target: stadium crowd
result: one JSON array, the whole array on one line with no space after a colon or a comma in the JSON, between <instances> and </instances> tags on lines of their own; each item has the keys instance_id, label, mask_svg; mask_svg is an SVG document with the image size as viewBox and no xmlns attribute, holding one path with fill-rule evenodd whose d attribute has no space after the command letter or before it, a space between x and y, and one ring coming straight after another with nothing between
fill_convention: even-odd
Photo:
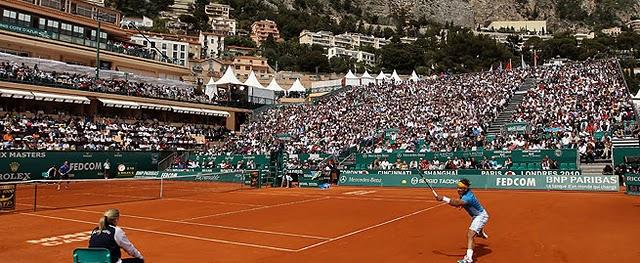
<instances>
[{"instance_id":1,"label":"stadium crowd","mask_svg":"<svg viewBox=\"0 0 640 263\"><path fill-rule=\"evenodd\" d=\"M268 154L279 149L290 154L309 153L337 154L346 149L353 148L362 153L401 152L449 152L482 148L486 150L543 149L576 148L586 161L611 157L611 136L626 135L639 128L633 125L634 113L630 99L614 61L587 61L531 70L519 70L442 76L417 82L384 83L344 89L310 104L281 105L264 111L254 120L243 125L242 130L224 138L224 142L213 146L207 151L216 154ZM63 116L57 119L42 115L25 118L10 114L1 119L0 131L4 132L2 149L107 150L149 150L194 148L197 144L192 136L202 135L208 139L221 139L226 130L220 128L198 128L192 124L179 127L139 121L127 122L114 119L98 119ZM96 79L89 76L40 71L37 66L31 67L14 63L0 63L0 78L60 84L84 90L187 100L206 100L205 95L199 96L189 89L115 80ZM529 91L513 116L512 122L527 122L531 132L521 134L501 134L492 139L486 136L487 127L502 111L523 81L534 75L540 83ZM459 160L455 167L499 167L490 160ZM438 167L447 164L425 162L405 165L408 167ZM390 136L384 135L390 130L394 131ZM305 164L291 164L303 168Z\"/></svg>"},{"instance_id":2,"label":"stadium crowd","mask_svg":"<svg viewBox=\"0 0 640 263\"><path fill-rule=\"evenodd\" d=\"M128 43L115 41L107 40L106 45L106 50L128 55L140 57L150 59L155 59L157 53L153 50L146 47L135 45Z\"/></svg>"},{"instance_id":3,"label":"stadium crowd","mask_svg":"<svg viewBox=\"0 0 640 263\"><path fill-rule=\"evenodd\" d=\"M597 61L593 60L530 70L517 70L505 72L488 72L448 76L416 82L388 83L358 87L323 98L311 105L290 105L265 111L257 120L245 125L242 132L230 137L216 152L248 154L264 154L277 149L279 136L290 137L284 143L284 150L289 153L323 153L336 154L348 147L357 147L359 152L369 153L392 152L398 150L406 152L425 152L469 150L482 147L486 150L547 149L576 148L587 161L611 156L611 136L621 136L629 133L633 128L634 115L630 100L614 60ZM527 122L532 130L527 134L505 133L488 139L485 132L488 126L503 109L519 85L528 77L533 77L541 81L537 87L529 91L513 117L513 122ZM388 129L398 130L389 138L382 135Z\"/></svg>"},{"instance_id":4,"label":"stadium crowd","mask_svg":"<svg viewBox=\"0 0 640 263\"><path fill-rule=\"evenodd\" d=\"M572 148L577 149L583 159L588 162L598 158L610 159L612 150L611 136L622 137L633 133L635 118L632 104L625 86L614 61L589 61L582 63L574 63L537 71L540 81L536 88L529 90L527 94L512 117L512 122L526 122L532 131L527 134L500 136L493 141L490 148L525 149L553 149Z\"/></svg>"},{"instance_id":5,"label":"stadium crowd","mask_svg":"<svg viewBox=\"0 0 640 263\"><path fill-rule=\"evenodd\" d=\"M31 116L26 116L22 114L10 113L0 118L0 130L3 134L1 150L54 150L58 151L73 150L79 151L84 150L122 150L129 151L202 149L207 141L219 140L228 132L224 127L198 127L192 124L186 124L182 126L165 125L155 121L126 121L116 118L95 118L70 116L62 114L54 116L37 113Z\"/></svg>"},{"instance_id":6,"label":"stadium crowd","mask_svg":"<svg viewBox=\"0 0 640 263\"><path fill-rule=\"evenodd\" d=\"M407 151L418 151L421 145L429 145L428 151L453 151L472 148L483 144L483 133L491 122L501 111L522 81L528 76L525 70L499 73L489 72L447 76L437 79L418 82L388 83L358 87L324 98L312 105L295 105L271 109L265 112L259 120L245 125L242 132L229 139L218 151L246 154L258 154L273 151L278 134L285 134L292 139L287 142L284 150L290 153L324 153L335 154L346 148L363 146L360 150L364 152L372 152L380 150L392 151L401 148ZM379 134L388 129L399 129L393 143L381 139Z\"/></svg>"},{"instance_id":7,"label":"stadium crowd","mask_svg":"<svg viewBox=\"0 0 640 263\"><path fill-rule=\"evenodd\" d=\"M2 62L0 65L0 79L11 80L33 83L40 85L51 85L80 90L105 93L109 93L132 96L166 99L199 103L212 103L205 94L196 92L195 87L186 85L182 86L164 85L157 85L146 83L129 81L122 79L97 79L93 76L85 74L71 74L63 72L47 71L39 70L37 65L30 67L26 65L13 62Z\"/></svg>"}]
</instances>

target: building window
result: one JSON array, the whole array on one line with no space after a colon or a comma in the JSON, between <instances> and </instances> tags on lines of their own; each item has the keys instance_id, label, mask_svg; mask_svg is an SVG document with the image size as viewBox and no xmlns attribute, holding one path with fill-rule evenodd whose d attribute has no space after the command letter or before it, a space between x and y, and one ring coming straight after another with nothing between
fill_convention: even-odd
<instances>
[{"instance_id":1,"label":"building window","mask_svg":"<svg viewBox=\"0 0 640 263\"><path fill-rule=\"evenodd\" d=\"M20 13L18 16L18 20L24 22L26 22L28 25L31 21L31 16L29 15Z\"/></svg>"},{"instance_id":2,"label":"building window","mask_svg":"<svg viewBox=\"0 0 640 263\"><path fill-rule=\"evenodd\" d=\"M180 57L181 59L185 59L185 53L180 53Z\"/></svg>"},{"instance_id":3,"label":"building window","mask_svg":"<svg viewBox=\"0 0 640 263\"><path fill-rule=\"evenodd\" d=\"M62 32L60 32L67 35L71 35L72 29L72 25L64 23L61 23L61 24L60 28Z\"/></svg>"},{"instance_id":4,"label":"building window","mask_svg":"<svg viewBox=\"0 0 640 263\"><path fill-rule=\"evenodd\" d=\"M116 21L116 15L108 13L104 13L100 12L101 21L110 23L114 24Z\"/></svg>"},{"instance_id":5,"label":"building window","mask_svg":"<svg viewBox=\"0 0 640 263\"><path fill-rule=\"evenodd\" d=\"M154 48L156 47L156 42L150 42L151 47ZM146 44L145 45L146 47Z\"/></svg>"},{"instance_id":6,"label":"building window","mask_svg":"<svg viewBox=\"0 0 640 263\"><path fill-rule=\"evenodd\" d=\"M88 18L92 18L92 11L91 7L79 6L77 6L75 12L77 14L81 16L88 17Z\"/></svg>"},{"instance_id":7,"label":"building window","mask_svg":"<svg viewBox=\"0 0 640 263\"><path fill-rule=\"evenodd\" d=\"M77 26L73 26L73 35L76 37L83 37L84 35L84 28L82 27Z\"/></svg>"},{"instance_id":8,"label":"building window","mask_svg":"<svg viewBox=\"0 0 640 263\"><path fill-rule=\"evenodd\" d=\"M165 50L167 49L167 44L166 43L162 43L162 49L166 49Z\"/></svg>"},{"instance_id":9,"label":"building window","mask_svg":"<svg viewBox=\"0 0 640 263\"><path fill-rule=\"evenodd\" d=\"M185 51L185 45L181 45L180 48L181 51Z\"/></svg>"},{"instance_id":10,"label":"building window","mask_svg":"<svg viewBox=\"0 0 640 263\"><path fill-rule=\"evenodd\" d=\"M46 19L42 18L39 18L39 24L38 28L44 30L46 29Z\"/></svg>"},{"instance_id":11,"label":"building window","mask_svg":"<svg viewBox=\"0 0 640 263\"><path fill-rule=\"evenodd\" d=\"M50 31L58 32L59 23L58 21L48 20L47 23L47 30Z\"/></svg>"},{"instance_id":12,"label":"building window","mask_svg":"<svg viewBox=\"0 0 640 263\"><path fill-rule=\"evenodd\" d=\"M13 22L15 21L17 17L17 13L13 11L5 10L3 10L3 21L10 22L10 21Z\"/></svg>"},{"instance_id":13,"label":"building window","mask_svg":"<svg viewBox=\"0 0 640 263\"><path fill-rule=\"evenodd\" d=\"M242 68L239 66L235 66L236 71L237 70L240 70Z\"/></svg>"},{"instance_id":14,"label":"building window","mask_svg":"<svg viewBox=\"0 0 640 263\"><path fill-rule=\"evenodd\" d=\"M52 8L60 10L62 9L62 1L60 0L41 0L41 6L49 7Z\"/></svg>"}]
</instances>

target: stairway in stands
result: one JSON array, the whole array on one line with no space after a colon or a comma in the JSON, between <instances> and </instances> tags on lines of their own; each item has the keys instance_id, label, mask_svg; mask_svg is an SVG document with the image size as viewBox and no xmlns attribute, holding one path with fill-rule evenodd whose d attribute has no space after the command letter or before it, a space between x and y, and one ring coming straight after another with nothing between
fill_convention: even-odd
<instances>
[{"instance_id":1,"label":"stairway in stands","mask_svg":"<svg viewBox=\"0 0 640 263\"><path fill-rule=\"evenodd\" d=\"M515 112L527 93L528 90L536 86L536 78L528 78L519 86L514 95L509 102L507 106L496 118L491 124L487 131L487 135L497 135L501 133L502 127L506 124L511 122L511 118L514 112Z\"/></svg>"},{"instance_id":2,"label":"stairway in stands","mask_svg":"<svg viewBox=\"0 0 640 263\"><path fill-rule=\"evenodd\" d=\"M617 138L612 138L612 141L611 139L614 148L617 147L635 147L639 146L639 142L638 139L630 136L629 137Z\"/></svg>"}]
</instances>

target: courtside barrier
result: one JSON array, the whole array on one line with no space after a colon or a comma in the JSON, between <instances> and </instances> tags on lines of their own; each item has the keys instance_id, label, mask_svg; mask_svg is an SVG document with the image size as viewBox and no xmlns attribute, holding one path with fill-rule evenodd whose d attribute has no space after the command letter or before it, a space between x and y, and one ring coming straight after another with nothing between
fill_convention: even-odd
<instances>
[{"instance_id":1,"label":"courtside barrier","mask_svg":"<svg viewBox=\"0 0 640 263\"><path fill-rule=\"evenodd\" d=\"M58 170L65 160L69 162L71 170L69 176L76 179L95 179L104 177L104 164L108 160L110 168L110 177L133 177L136 171L141 170L156 170L161 157L162 152L66 152L44 151L2 151L0 154L0 181L15 181L43 179L43 174L47 172L49 168L53 166Z\"/></svg>"},{"instance_id":2,"label":"courtside barrier","mask_svg":"<svg viewBox=\"0 0 640 263\"><path fill-rule=\"evenodd\" d=\"M632 195L640 195L640 174L633 174L629 175L625 175L626 193Z\"/></svg>"},{"instance_id":3,"label":"courtside barrier","mask_svg":"<svg viewBox=\"0 0 640 263\"><path fill-rule=\"evenodd\" d=\"M534 190L556 190L579 191L619 191L619 181L616 175L584 175L568 173L564 171L541 171L537 174L525 175L506 172L500 173L493 171L484 171L486 174L460 174L455 172L463 171L426 171L423 180L416 170L390 171L354 170L342 170L338 185L363 186L413 187L427 187L425 180L434 188L455 188L459 179L466 178L470 180L473 188L482 189L511 189ZM448 174L444 172L452 172Z\"/></svg>"},{"instance_id":4,"label":"courtside barrier","mask_svg":"<svg viewBox=\"0 0 640 263\"><path fill-rule=\"evenodd\" d=\"M187 169L183 170L175 169L168 171L138 171L134 174L136 178L156 177L167 178L179 178L184 177L189 179L187 180L197 181L220 182L239 182L243 181L245 185L253 185L257 184L264 174L268 173L268 170L247 170L225 169L197 169L200 171L195 171Z\"/></svg>"}]
</instances>

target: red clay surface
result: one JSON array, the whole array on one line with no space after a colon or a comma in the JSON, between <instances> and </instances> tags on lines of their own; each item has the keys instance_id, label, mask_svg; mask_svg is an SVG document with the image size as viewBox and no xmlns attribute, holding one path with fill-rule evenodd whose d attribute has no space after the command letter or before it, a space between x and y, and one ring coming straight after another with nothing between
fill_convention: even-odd
<instances>
[{"instance_id":1,"label":"red clay surface","mask_svg":"<svg viewBox=\"0 0 640 263\"><path fill-rule=\"evenodd\" d=\"M148 262L447 262L455 262L465 254L466 232L471 219L464 211L434 201L430 192L421 189L334 187L328 190L312 189L282 189L278 188L217 193L207 190L201 185L189 185L197 190L174 195L169 186L162 199L121 202L129 191L100 198L110 200L109 205L80 206L81 201L88 202L101 191L81 193L76 187L58 192L50 185L38 190L43 198L39 203L64 204L71 208L45 209L35 212L29 210L32 199L29 189L18 189L18 212L0 215L0 259L4 262L72 262L72 249L88 245L86 239L70 237L53 238L92 230L104 210L115 207L121 210L120 224ZM476 195L491 215L486 229L490 236L490 240L477 240L475 256L477 262L638 262L640 231L640 198L616 193L516 191L477 191ZM442 195L455 196L455 190L439 190ZM145 192L138 189L139 197Z\"/></svg>"}]
</instances>

